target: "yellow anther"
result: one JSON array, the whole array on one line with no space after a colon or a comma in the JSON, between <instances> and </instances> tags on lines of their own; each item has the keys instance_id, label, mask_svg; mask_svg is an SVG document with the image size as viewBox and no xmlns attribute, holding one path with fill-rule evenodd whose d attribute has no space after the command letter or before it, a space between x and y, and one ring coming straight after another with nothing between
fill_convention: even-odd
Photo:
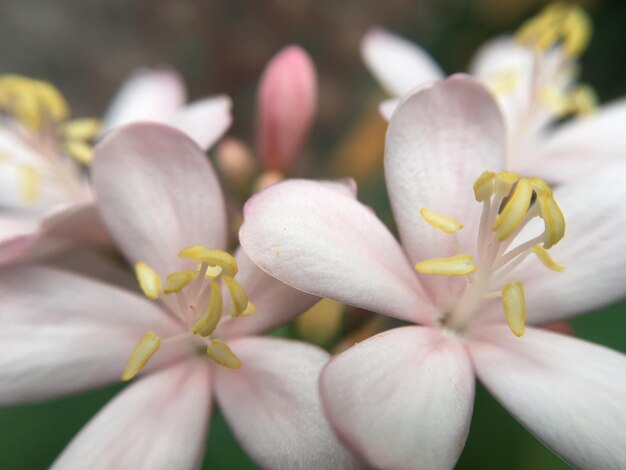
<instances>
[{"instance_id":1,"label":"yellow anther","mask_svg":"<svg viewBox=\"0 0 626 470\"><path fill-rule=\"evenodd\" d=\"M565 271L565 266L555 262L548 252L545 249L538 245L534 245L531 249L534 254L536 254L540 261L547 267L552 270L557 272L561 272Z\"/></svg>"},{"instance_id":2,"label":"yellow anther","mask_svg":"<svg viewBox=\"0 0 626 470\"><path fill-rule=\"evenodd\" d=\"M206 279L212 280L216 278L221 274L223 270L221 266L208 266L206 271L205 278ZM202 264L199 264L197 268L199 272L202 268Z\"/></svg>"},{"instance_id":3,"label":"yellow anther","mask_svg":"<svg viewBox=\"0 0 626 470\"><path fill-rule=\"evenodd\" d=\"M494 189L494 179L496 175L494 172L488 171L484 171L475 182L473 186L475 197L478 202L482 202L488 199L493 195Z\"/></svg>"},{"instance_id":4,"label":"yellow anther","mask_svg":"<svg viewBox=\"0 0 626 470\"><path fill-rule=\"evenodd\" d=\"M503 306L506 318L511 331L518 337L520 337L524 334L525 330L526 309L524 288L521 282L513 282L504 285L502 291L502 298Z\"/></svg>"},{"instance_id":5,"label":"yellow anther","mask_svg":"<svg viewBox=\"0 0 626 470\"><path fill-rule=\"evenodd\" d=\"M530 182L527 178L523 178L518 181L515 190L506 204L502 212L498 215L494 224L493 229L498 240L502 241L508 238L519 226L527 213L530 206L533 190Z\"/></svg>"},{"instance_id":6,"label":"yellow anther","mask_svg":"<svg viewBox=\"0 0 626 470\"><path fill-rule=\"evenodd\" d=\"M100 120L92 118L79 118L66 122L63 126L63 134L68 139L88 141L95 139L97 137L101 130L102 125Z\"/></svg>"},{"instance_id":7,"label":"yellow anther","mask_svg":"<svg viewBox=\"0 0 626 470\"><path fill-rule=\"evenodd\" d=\"M195 271L182 271L178 272L175 272L169 275L166 280L166 284L163 292L167 295L178 292L188 285L192 281L196 278L197 274Z\"/></svg>"},{"instance_id":8,"label":"yellow anther","mask_svg":"<svg viewBox=\"0 0 626 470\"><path fill-rule=\"evenodd\" d=\"M256 306L251 302L248 302L248 304L246 308L240 315L245 317L246 316L251 316L255 314L256 314L257 310Z\"/></svg>"},{"instance_id":9,"label":"yellow anther","mask_svg":"<svg viewBox=\"0 0 626 470\"><path fill-rule=\"evenodd\" d=\"M185 248L177 255L182 258L186 258L206 263L211 266L217 266L221 267L225 275L235 276L238 270L237 264L234 258L228 253L224 251L215 249L209 249L205 247L196 245Z\"/></svg>"},{"instance_id":10,"label":"yellow anther","mask_svg":"<svg viewBox=\"0 0 626 470\"><path fill-rule=\"evenodd\" d=\"M50 83L38 80L33 80L33 87L43 112L45 113L47 117L57 122L67 119L69 112L67 104L61 93Z\"/></svg>"},{"instance_id":11,"label":"yellow anther","mask_svg":"<svg viewBox=\"0 0 626 470\"><path fill-rule=\"evenodd\" d=\"M415 265L415 269L419 272L425 274L429 274L453 276L461 276L469 274L475 271L478 267L473 263L473 259L471 255L463 254L445 258L431 259L419 262Z\"/></svg>"},{"instance_id":12,"label":"yellow anther","mask_svg":"<svg viewBox=\"0 0 626 470\"><path fill-rule=\"evenodd\" d=\"M538 195L542 194L551 197L553 196L552 190L548 184L542 179L538 177L532 177L530 180L532 188L536 193Z\"/></svg>"},{"instance_id":13,"label":"yellow anther","mask_svg":"<svg viewBox=\"0 0 626 470\"><path fill-rule=\"evenodd\" d=\"M565 18L563 27L565 39L564 38L565 52L570 56L578 56L585 50L589 43L592 32L592 25L588 16L583 9L575 5L570 5L567 17Z\"/></svg>"},{"instance_id":14,"label":"yellow anther","mask_svg":"<svg viewBox=\"0 0 626 470\"><path fill-rule=\"evenodd\" d=\"M162 291L162 284L161 279L157 273L145 262L137 262L135 265L135 272L141 289L145 296L151 299L157 299Z\"/></svg>"},{"instance_id":15,"label":"yellow anther","mask_svg":"<svg viewBox=\"0 0 626 470\"><path fill-rule=\"evenodd\" d=\"M553 111L557 117L564 117L571 113L572 109L571 102L568 96L563 91L553 87L546 87L541 89L538 96L539 101Z\"/></svg>"},{"instance_id":16,"label":"yellow anther","mask_svg":"<svg viewBox=\"0 0 626 470\"><path fill-rule=\"evenodd\" d=\"M512 188L519 179L519 174L513 172L505 171L501 171L496 174L494 188L495 192L498 196L503 197L507 196L510 192Z\"/></svg>"},{"instance_id":17,"label":"yellow anther","mask_svg":"<svg viewBox=\"0 0 626 470\"><path fill-rule=\"evenodd\" d=\"M238 316L242 314L246 309L248 305L248 297L246 292L242 286L233 278L227 275L223 275L222 278L228 290L235 307L235 312L234 316Z\"/></svg>"},{"instance_id":18,"label":"yellow anther","mask_svg":"<svg viewBox=\"0 0 626 470\"><path fill-rule=\"evenodd\" d=\"M202 336L209 336L214 331L218 324L222 314L222 296L220 287L218 283L213 280L210 285L211 293L209 305L205 313L196 323L192 328L192 333L201 335Z\"/></svg>"},{"instance_id":19,"label":"yellow anther","mask_svg":"<svg viewBox=\"0 0 626 470\"><path fill-rule=\"evenodd\" d=\"M549 249L561 240L565 233L565 220L562 212L558 205L552 196L548 196L544 194L537 194L537 200L541 209L541 216L544 220L545 228L544 248Z\"/></svg>"},{"instance_id":20,"label":"yellow anther","mask_svg":"<svg viewBox=\"0 0 626 470\"><path fill-rule=\"evenodd\" d=\"M517 87L519 80L519 75L515 69L505 69L497 72L487 79L487 84L495 95L499 97L511 92Z\"/></svg>"},{"instance_id":21,"label":"yellow anther","mask_svg":"<svg viewBox=\"0 0 626 470\"><path fill-rule=\"evenodd\" d=\"M91 163L93 159L93 150L92 146L80 140L67 140L64 144L64 149L67 154L71 157L77 161L82 164L87 165Z\"/></svg>"},{"instance_id":22,"label":"yellow anther","mask_svg":"<svg viewBox=\"0 0 626 470\"><path fill-rule=\"evenodd\" d=\"M21 197L24 202L30 204L37 202L40 196L40 176L36 169L31 165L23 165L19 167L19 174L21 185Z\"/></svg>"},{"instance_id":23,"label":"yellow anther","mask_svg":"<svg viewBox=\"0 0 626 470\"><path fill-rule=\"evenodd\" d=\"M579 117L587 116L595 113L598 108L598 99L596 94L592 87L588 85L580 85L571 93L572 108L572 112Z\"/></svg>"},{"instance_id":24,"label":"yellow anther","mask_svg":"<svg viewBox=\"0 0 626 470\"><path fill-rule=\"evenodd\" d=\"M451 234L465 227L456 219L435 213L426 208L422 208L420 211L420 215L424 218L425 221L434 227L446 233Z\"/></svg>"},{"instance_id":25,"label":"yellow anther","mask_svg":"<svg viewBox=\"0 0 626 470\"><path fill-rule=\"evenodd\" d=\"M125 381L130 380L138 374L160 347L161 341L159 337L154 332L150 331L143 336L129 357L122 376L120 380Z\"/></svg>"},{"instance_id":26,"label":"yellow anther","mask_svg":"<svg viewBox=\"0 0 626 470\"><path fill-rule=\"evenodd\" d=\"M230 349L226 343L218 339L213 339L207 349L207 355L214 361L220 365L233 369L239 369L242 365L239 359Z\"/></svg>"}]
</instances>

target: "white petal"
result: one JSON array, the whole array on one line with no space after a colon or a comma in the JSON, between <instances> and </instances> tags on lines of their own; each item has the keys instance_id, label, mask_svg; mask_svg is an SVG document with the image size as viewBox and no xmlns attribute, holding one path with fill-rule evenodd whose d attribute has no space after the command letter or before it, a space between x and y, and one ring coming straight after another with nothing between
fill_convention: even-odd
<instances>
[{"instance_id":1,"label":"white petal","mask_svg":"<svg viewBox=\"0 0 626 470\"><path fill-rule=\"evenodd\" d=\"M371 30L366 34L361 43L361 54L365 63L381 84L392 96L401 96L422 83L443 78L444 74L439 67L425 51L415 44L380 28L376 28Z\"/></svg>"},{"instance_id":2,"label":"white petal","mask_svg":"<svg viewBox=\"0 0 626 470\"><path fill-rule=\"evenodd\" d=\"M128 468L163 469L190 469L199 468L202 461L206 431L209 423L211 398L210 394L209 369L205 362L193 364L182 363L143 377L121 392L85 426L53 464L52 469L67 470Z\"/></svg>"},{"instance_id":3,"label":"white petal","mask_svg":"<svg viewBox=\"0 0 626 470\"><path fill-rule=\"evenodd\" d=\"M328 298L406 320L429 322L431 310L420 293L420 285L396 241L370 209L337 190L312 181L291 180L271 186L249 200L245 208L245 220L240 233L240 241L247 254L259 267L280 280L296 288L320 297Z\"/></svg>"},{"instance_id":4,"label":"white petal","mask_svg":"<svg viewBox=\"0 0 626 470\"><path fill-rule=\"evenodd\" d=\"M202 245L223 250L226 246L226 219L224 201L217 177L205 155L195 143L179 131L170 127L157 124L144 123L127 126L112 133L97 146L92 169L93 180L98 199L101 216L120 248L131 262L144 261L163 277L186 266L177 256L179 251L191 245Z\"/></svg>"},{"instance_id":5,"label":"white petal","mask_svg":"<svg viewBox=\"0 0 626 470\"><path fill-rule=\"evenodd\" d=\"M448 469L454 466L464 446L469 429L474 393L474 376L469 358L462 344L454 339L445 337L433 329L416 327L404 327L382 333L354 346L332 360L324 370L320 382L323 404L329 420L344 442L369 464L376 468L421 469Z\"/></svg>"},{"instance_id":6,"label":"white petal","mask_svg":"<svg viewBox=\"0 0 626 470\"><path fill-rule=\"evenodd\" d=\"M476 342L469 343L469 349L479 378L491 392L519 421L545 444L575 468L602 469L622 469L626 458L626 429L624 425L626 418L626 356L609 349L566 336L528 327L523 338L515 338L505 326L484 327L477 333Z\"/></svg>"},{"instance_id":7,"label":"white petal","mask_svg":"<svg viewBox=\"0 0 626 470\"><path fill-rule=\"evenodd\" d=\"M196 101L178 110L171 120L167 122L182 131L193 139L202 149L206 150L212 146L225 132L230 127L232 120L231 110L232 104L230 98L224 95L221 95Z\"/></svg>"},{"instance_id":8,"label":"white petal","mask_svg":"<svg viewBox=\"0 0 626 470\"><path fill-rule=\"evenodd\" d=\"M184 105L186 98L186 93L182 79L178 73L171 69L139 69L132 74L115 96L105 116L103 126L105 132L117 127L139 121L166 122L172 118L177 109Z\"/></svg>"},{"instance_id":9,"label":"white petal","mask_svg":"<svg viewBox=\"0 0 626 470\"><path fill-rule=\"evenodd\" d=\"M5 404L38 400L86 389L119 380L128 357L141 337L150 329L162 336L170 336L180 331L178 325L154 303L123 290L89 279L49 268L35 267L9 267L0 272L0 403ZM163 347L150 363L151 368L180 358L180 351Z\"/></svg>"},{"instance_id":10,"label":"white petal","mask_svg":"<svg viewBox=\"0 0 626 470\"><path fill-rule=\"evenodd\" d=\"M419 213L420 209L427 208L436 213L455 218L466 226L458 233L462 252L475 254L477 231L482 205L476 202L472 189L475 179L487 170L496 171L503 167L506 135L503 122L497 105L489 92L475 80L466 76L457 75L406 96L393 115L388 128L385 152L385 171L388 191L402 242L412 264L426 259L446 257L456 254L452 237L435 229L423 220ZM439 276L423 276L440 304L447 302L464 286L465 279Z\"/></svg>"},{"instance_id":11,"label":"white petal","mask_svg":"<svg viewBox=\"0 0 626 470\"><path fill-rule=\"evenodd\" d=\"M215 366L215 389L218 402L228 422L244 448L261 467L270 469L307 468L333 469L356 468L355 463L348 453L337 441L323 415L317 388L317 380L322 367L328 359L328 354L316 347L304 343L281 339L259 338L248 338L228 342L233 351L242 361L242 368L237 370Z\"/></svg>"}]
</instances>

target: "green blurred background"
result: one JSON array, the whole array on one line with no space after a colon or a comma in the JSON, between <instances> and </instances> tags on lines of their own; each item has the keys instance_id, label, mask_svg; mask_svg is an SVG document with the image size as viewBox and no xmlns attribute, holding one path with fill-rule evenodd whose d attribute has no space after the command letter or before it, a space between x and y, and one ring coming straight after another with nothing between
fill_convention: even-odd
<instances>
[{"instance_id":1,"label":"green blurred background","mask_svg":"<svg viewBox=\"0 0 626 470\"><path fill-rule=\"evenodd\" d=\"M170 64L180 70L187 81L192 99L214 93L228 93L234 100L235 122L230 134L249 140L253 135L255 86L265 63L277 50L289 43L299 43L309 51L318 67L320 79L319 113L301 171L309 175L356 176L359 182L361 199L373 206L384 220L391 221L383 183L381 160L384 125L374 109L381 92L360 61L358 47L360 38L372 25L381 25L424 46L448 72L463 71L475 49L488 37L513 30L525 19L538 11L545 2L530 0L480 0L471 2L458 0L361 0L357 1L273 0L147 0L143 1L103 0L52 2L45 0L6 0L0 3L1 73L19 73L52 81L65 93L76 115L100 115L124 78L137 66ZM51 402L0 409L0 469L46 469L70 438L123 386L116 386ZM523 429L479 386L470 437L457 468L555 469L568 467ZM594 86L602 103L626 95L626 1L582 1L594 22L594 37L582 60L582 81ZM621 303L571 321L577 336L626 353L626 303ZM243 454L220 415L215 412L208 437L204 469L252 469L256 466ZM293 329L286 328L280 334L293 335Z\"/></svg>"}]
</instances>

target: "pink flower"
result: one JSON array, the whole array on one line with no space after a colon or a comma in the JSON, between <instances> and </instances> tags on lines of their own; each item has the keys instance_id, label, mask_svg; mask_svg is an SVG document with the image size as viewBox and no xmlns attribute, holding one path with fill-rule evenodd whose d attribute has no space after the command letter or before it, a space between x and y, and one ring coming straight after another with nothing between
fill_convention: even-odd
<instances>
[{"instance_id":1,"label":"pink flower","mask_svg":"<svg viewBox=\"0 0 626 470\"><path fill-rule=\"evenodd\" d=\"M329 354L313 346L290 340L257 336L293 318L317 299L288 287L262 272L239 250L234 258L226 252L227 222L220 184L202 150L180 131L158 124L133 124L111 133L97 148L92 170L101 216L128 260L135 265L142 290L154 301L117 287L55 269L34 266L9 268L0 273L1 331L0 402L4 404L41 400L114 382L123 374L128 381L145 366L145 371L87 424L54 463L53 468L198 468L211 412L211 401L214 397L245 451L264 468L342 468L354 465L348 454L340 447L323 416L316 384L319 373Z\"/></svg>"},{"instance_id":2,"label":"pink flower","mask_svg":"<svg viewBox=\"0 0 626 470\"><path fill-rule=\"evenodd\" d=\"M557 185L595 170L598 164L606 164L624 157L626 144L622 130L626 117L626 100L622 99L597 109L595 95L589 86L577 84L577 57L585 50L591 34L590 21L580 7L574 5L556 4L547 7L542 13L522 26L515 37L503 36L487 42L478 52L470 65L469 72L488 86L497 99L506 120L508 137L507 168L524 173L537 174ZM376 27L362 39L361 49L364 62L388 93L397 98L418 87L443 78L445 74L426 52L417 45ZM381 110L388 119L399 100L394 99L382 103ZM564 124L553 127L558 120L571 115L577 116Z\"/></svg>"},{"instance_id":3,"label":"pink flower","mask_svg":"<svg viewBox=\"0 0 626 470\"><path fill-rule=\"evenodd\" d=\"M317 104L317 81L315 67L309 55L299 46L288 46L279 51L268 63L261 78L257 94L257 119L258 151L265 170L287 172L292 168L304 142L310 131Z\"/></svg>"},{"instance_id":4,"label":"pink flower","mask_svg":"<svg viewBox=\"0 0 626 470\"><path fill-rule=\"evenodd\" d=\"M320 381L323 404L330 422L344 443L375 468L452 468L460 455L468 433L473 404L475 376L526 428L576 468L620 468L626 459L624 421L626 417L626 356L608 349L531 326L568 317L611 302L625 295L626 261L626 212L624 208L626 166L622 162L552 191L541 179L501 171L505 166L505 133L503 119L490 93L470 77L456 76L406 96L390 120L385 151L386 180L402 247L371 211L353 198L310 181L290 181L273 186L253 197L247 204L240 240L247 253L263 270L298 289L417 324L390 330L356 345L332 360L325 368ZM567 235L561 240L567 220Z\"/></svg>"},{"instance_id":5,"label":"pink flower","mask_svg":"<svg viewBox=\"0 0 626 470\"><path fill-rule=\"evenodd\" d=\"M0 207L0 264L27 258L40 258L80 242L107 243L108 238L95 213L91 186L85 170L92 157L91 143L100 133L130 122L145 120L169 123L191 136L204 150L213 145L231 124L230 99L225 96L206 98L185 106L185 92L182 80L176 72L168 69L137 71L124 85L113 102L102 125L95 119L69 119L69 107L61 95L51 84L18 76L0 76L0 93L10 105L4 111L6 115L0 126ZM38 105L33 113L25 104L33 102Z\"/></svg>"}]
</instances>

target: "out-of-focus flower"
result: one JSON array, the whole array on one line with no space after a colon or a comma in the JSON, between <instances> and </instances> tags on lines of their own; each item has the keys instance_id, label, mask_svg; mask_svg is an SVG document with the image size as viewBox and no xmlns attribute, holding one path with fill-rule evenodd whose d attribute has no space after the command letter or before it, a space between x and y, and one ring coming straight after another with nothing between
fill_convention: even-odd
<instances>
[{"instance_id":1,"label":"out-of-focus flower","mask_svg":"<svg viewBox=\"0 0 626 470\"><path fill-rule=\"evenodd\" d=\"M309 134L317 105L317 81L315 67L308 54L300 46L288 46L277 53L266 66L261 78L257 93L257 127L258 151L264 170L286 173L292 169L305 139Z\"/></svg>"},{"instance_id":2,"label":"out-of-focus flower","mask_svg":"<svg viewBox=\"0 0 626 470\"><path fill-rule=\"evenodd\" d=\"M591 36L590 20L579 6L558 3L548 6L545 10L522 26L515 36L498 37L484 45L477 53L469 69L471 74L485 83L496 97L504 113L508 130L507 168L516 171L539 174L551 182L559 184L586 174L601 165L626 156L626 143L622 129L626 116L626 101L622 99L597 110L595 94L589 86L577 84L577 58L585 49ZM373 29L362 40L362 53L365 63L386 90L395 97L399 97L415 88L443 78L444 74L424 50L406 40L381 29ZM388 119L399 101L395 99L383 103L380 109ZM570 116L575 116L568 122L553 129L555 121Z\"/></svg>"},{"instance_id":3,"label":"out-of-focus flower","mask_svg":"<svg viewBox=\"0 0 626 470\"><path fill-rule=\"evenodd\" d=\"M134 124L113 132L98 146L92 167L94 184L103 219L128 260L135 265L140 286L147 297L160 300L158 304L125 290L57 270L35 267L9 268L1 273L2 365L0 375L0 401L5 404L48 398L114 381L124 371L123 380L130 380L146 365L146 373L117 396L78 435L55 462L53 468L110 468L121 465L130 468L195 468L200 464L213 395L246 451L264 468L343 468L352 466L353 461L338 443L323 416L317 389L317 377L329 354L313 346L279 338L262 338L257 335L287 321L310 306L317 299L284 285L258 269L240 250L234 257L226 252L226 216L220 185L202 150L180 131L158 124Z\"/></svg>"},{"instance_id":4,"label":"out-of-focus flower","mask_svg":"<svg viewBox=\"0 0 626 470\"><path fill-rule=\"evenodd\" d=\"M320 381L324 409L342 441L375 468L452 468L460 455L469 430L476 376L525 427L573 466L585 468L619 468L626 459L624 421L626 417L626 356L609 349L526 325L550 322L610 303L626 294L626 239L618 235L626 229L624 162L552 191L544 181L502 170L505 166L506 137L504 121L490 92L470 77L456 76L405 97L390 121L385 152L386 182L402 243L402 248L370 209L350 197L310 181L297 180L280 183L256 195L247 204L240 242L253 261L273 276L300 290L421 325L394 329L372 337L336 357L325 368ZM548 247L565 268L552 259ZM567 236L562 240L567 219Z\"/></svg>"},{"instance_id":5,"label":"out-of-focus flower","mask_svg":"<svg viewBox=\"0 0 626 470\"><path fill-rule=\"evenodd\" d=\"M92 158L92 143L100 134L120 125L139 120L164 122L176 126L191 137L204 149L210 147L224 132L231 123L230 100L225 96L208 98L186 105L184 86L178 75L170 70L148 70L138 72L128 80L116 97L102 124L96 119L69 119L69 108L61 93L49 83L13 75L0 77L0 184L0 264L28 257L46 256L80 241L106 243L108 237L93 208L93 196L86 170Z\"/></svg>"}]
</instances>

